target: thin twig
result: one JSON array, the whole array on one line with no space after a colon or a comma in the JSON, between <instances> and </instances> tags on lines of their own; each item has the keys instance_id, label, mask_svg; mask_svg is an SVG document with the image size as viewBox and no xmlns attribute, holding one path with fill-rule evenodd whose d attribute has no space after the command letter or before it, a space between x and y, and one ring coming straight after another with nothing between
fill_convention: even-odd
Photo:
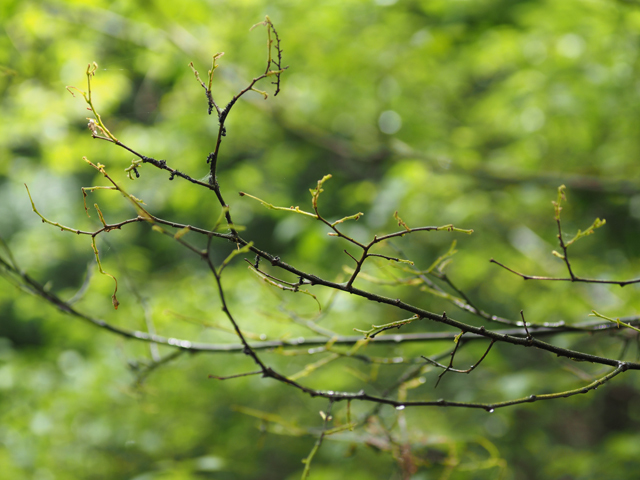
<instances>
[{"instance_id":1,"label":"thin twig","mask_svg":"<svg viewBox=\"0 0 640 480\"><path fill-rule=\"evenodd\" d=\"M438 388L437 387L440 381L445 374L452 369L453 362L457 351L462 342L461 338L464 333L463 331L460 335L456 337L455 342L454 350L450 354L449 366L445 367L438 377L434 388Z\"/></svg>"},{"instance_id":2,"label":"thin twig","mask_svg":"<svg viewBox=\"0 0 640 480\"><path fill-rule=\"evenodd\" d=\"M305 465L301 479L304 480L308 478L310 471L311 462L321 446L327 431L328 424L332 419L331 415L331 411L333 403L333 400L330 400L328 407L326 412L320 412L323 420L323 426L322 431L310 453L303 461Z\"/></svg>"},{"instance_id":3,"label":"thin twig","mask_svg":"<svg viewBox=\"0 0 640 480\"><path fill-rule=\"evenodd\" d=\"M227 376L222 377L210 374L208 378L220 380L225 380L238 378L247 376L258 375L263 373L261 369L257 371L244 373Z\"/></svg>"},{"instance_id":4,"label":"thin twig","mask_svg":"<svg viewBox=\"0 0 640 480\"><path fill-rule=\"evenodd\" d=\"M490 262L494 263L516 275L517 275L526 280L554 281L577 282L599 284L614 284L623 287L630 284L640 283L640 278L622 281L597 279L582 278L574 275L573 277L552 277L528 275L516 271L499 262L492 258L491 257Z\"/></svg>"},{"instance_id":5,"label":"thin twig","mask_svg":"<svg viewBox=\"0 0 640 480\"><path fill-rule=\"evenodd\" d=\"M486 351L478 361L468 369L464 370L454 369L452 367L453 358L453 354L451 354L451 363L447 366L443 365L432 359L425 356L420 356L429 363L445 370L441 373L435 386L437 387L441 377L447 372L460 373L468 374L472 371L485 359L492 347L495 342L496 341L492 340ZM461 343L459 341L456 347Z\"/></svg>"}]
</instances>

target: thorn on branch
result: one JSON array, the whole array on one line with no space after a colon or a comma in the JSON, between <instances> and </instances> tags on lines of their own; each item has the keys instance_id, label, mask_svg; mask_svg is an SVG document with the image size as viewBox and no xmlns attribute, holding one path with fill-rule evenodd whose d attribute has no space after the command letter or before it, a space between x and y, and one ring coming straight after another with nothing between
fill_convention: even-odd
<instances>
[{"instance_id":1,"label":"thorn on branch","mask_svg":"<svg viewBox=\"0 0 640 480\"><path fill-rule=\"evenodd\" d=\"M357 263L355 264L359 264L358 260L345 249L343 250L345 254L346 254L352 259Z\"/></svg>"},{"instance_id":2,"label":"thorn on branch","mask_svg":"<svg viewBox=\"0 0 640 480\"><path fill-rule=\"evenodd\" d=\"M529 346L533 344L533 338L528 329L526 320L525 319L523 312L523 310L521 310L520 313L523 321L523 325L526 333L526 337Z\"/></svg>"}]
</instances>

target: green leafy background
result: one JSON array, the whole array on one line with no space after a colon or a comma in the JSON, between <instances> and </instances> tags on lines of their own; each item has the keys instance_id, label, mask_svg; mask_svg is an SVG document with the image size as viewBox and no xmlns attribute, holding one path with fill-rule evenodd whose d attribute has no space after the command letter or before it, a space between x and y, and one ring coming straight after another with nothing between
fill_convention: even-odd
<instances>
[{"instance_id":1,"label":"green leafy background","mask_svg":"<svg viewBox=\"0 0 640 480\"><path fill-rule=\"evenodd\" d=\"M236 192L243 190L276 205L310 209L309 187L331 172L320 199L321 212L332 220L364 211L364 216L344 229L361 241L396 230L395 210L409 226L454 224L476 233L424 232L393 243L424 270L456 240L458 252L446 272L483 310L517 320L521 309L529 322L584 322L592 308L612 317L638 314L638 288L525 282L487 261L492 257L526 273L565 277L564 263L549 253L558 248L552 203L559 185L566 184L569 199L562 213L566 233L573 235L600 217L608 224L570 249L578 275L612 279L637 278L640 265L640 186L638 179L640 124L640 5L633 1L366 0L318 1L45 2L4 0L0 5L0 232L20 266L63 298L72 298L95 261L89 239L43 225L32 211L23 183L27 183L43 216L74 228L96 230L100 225L96 214L85 215L80 187L106 184L81 158L105 164L108 172L160 217L209 228L221 213L211 193L145 165L134 183L123 173L133 158L128 152L90 137L84 101L64 90L69 84L85 90L85 66L94 60L100 65L93 83L94 101L107 126L124 144L200 179L207 174L206 157L214 145L218 122L206 114L206 100L188 65L191 60L203 76L216 52L225 52L214 80L214 97L223 104L265 69L265 30L248 28L268 14L281 35L286 70L278 97L249 93L233 108L220 158L219 179L235 220L256 245L314 274L344 280L343 266L353 266L342 244L309 218L270 210ZM248 372L255 368L242 354L185 354L145 375L152 354L149 345L127 340L65 316L47 304L0 279L0 479L298 479L323 422L318 414L327 404L272 381L249 377L221 382L207 377ZM310 479L403 478L398 451L391 452L385 428L411 446L418 470L404 478L636 479L640 463L640 379L631 371L589 395L487 412L431 408L398 411L386 406L368 427L328 437L313 462ZM112 280L96 273L78 307L116 325L145 331L145 309L161 335L215 343L237 342L220 310L212 276L192 253L144 225L135 224L97 238L104 268L120 280L118 312L111 307ZM497 344L483 364L470 375L447 375L434 392L438 370L429 370L408 398L495 401L580 387L605 371L597 366L572 363L538 351ZM251 274L239 257L223 277L232 308L243 329L259 338L294 338L311 334L291 318L313 318L318 308L311 298L271 289ZM407 369L405 362L378 369L352 358L338 359L300 379L314 388L380 392ZM313 288L327 312L321 325L342 334L404 318L392 309ZM551 339L558 345L616 357L638 360L637 337L566 335ZM360 286L480 325L445 301L413 288L386 287L358 280ZM453 342L367 347L367 355L409 360L452 350ZM303 350L264 352L264 359L289 376L322 359ZM112 223L132 217L131 207L112 191L98 191L89 197ZM463 349L455 362L471 366L487 347L480 341ZM366 274L389 279L402 273L385 262L371 262ZM397 333L444 330L441 326L419 321ZM346 404L334 405L335 424L346 424ZM353 403L350 416L361 419L373 406ZM224 259L233 248L224 242L216 247L216 261ZM397 255L389 246L378 252Z\"/></svg>"}]
</instances>

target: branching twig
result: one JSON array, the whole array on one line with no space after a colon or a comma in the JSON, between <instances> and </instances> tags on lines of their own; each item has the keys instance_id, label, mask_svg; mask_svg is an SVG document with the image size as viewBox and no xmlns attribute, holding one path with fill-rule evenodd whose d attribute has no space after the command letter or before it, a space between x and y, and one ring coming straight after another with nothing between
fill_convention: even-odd
<instances>
[{"instance_id":1,"label":"branching twig","mask_svg":"<svg viewBox=\"0 0 640 480\"><path fill-rule=\"evenodd\" d=\"M558 189L558 193L557 200L552 202L554 206L554 218L556 222L558 231L557 237L563 253L559 253L554 250L551 254L563 260L567 268L569 274L569 278L526 275L516 271L493 259L489 261L494 263L526 280L557 281L579 282L597 284L613 284L623 287L630 284L640 283L640 278L621 281L583 278L574 274L568 255L568 247L579 239L594 233L595 229L599 228L605 224L607 220L596 219L590 227L585 231L578 230L578 232L570 242L564 242L562 228L560 218L560 213L562 209L562 200L566 201L565 185L561 185Z\"/></svg>"},{"instance_id":2,"label":"branching twig","mask_svg":"<svg viewBox=\"0 0 640 480\"><path fill-rule=\"evenodd\" d=\"M435 386L436 388L442 376L447 372L460 373L467 374L474 370L484 359L488 354L496 340L492 340L489 346L485 352L479 360L473 365L468 369L464 370L452 369L453 359L454 355L457 349L461 342L457 342L453 352L450 354L451 356L450 362L448 366L443 365L432 359L425 356L420 357L429 363L438 367L444 369L444 370L439 376Z\"/></svg>"},{"instance_id":3,"label":"branching twig","mask_svg":"<svg viewBox=\"0 0 640 480\"><path fill-rule=\"evenodd\" d=\"M439 375L434 388L438 388L437 387L441 379L448 371L452 369L453 362L457 351L462 342L461 341L461 337L465 334L462 332L454 338L455 345L454 348L450 355L449 365L444 368L443 372Z\"/></svg>"},{"instance_id":4,"label":"branching twig","mask_svg":"<svg viewBox=\"0 0 640 480\"><path fill-rule=\"evenodd\" d=\"M167 161L145 156L122 143L108 130L93 104L91 82L98 64L90 64L87 69L87 94L73 87L67 88L80 92L95 118L88 121L92 137L113 143L138 157L126 171L139 177L138 167L147 163L170 173L169 180L179 177L214 192L221 209L220 219L212 230L171 222L152 215L139 199L130 194L106 172L104 165L87 162L107 179L110 185L84 188L82 194L99 189L117 190L137 212L137 217L114 224L108 224L101 210L95 205L102 228L93 232L75 229L47 219L39 213L29 192L33 211L46 223L75 234L91 236L94 253L101 273L111 276L116 283L112 304L117 308L117 279L103 271L95 239L101 233L119 229L130 223L143 222L187 248L204 261L213 275L222 310L240 344L219 345L201 344L157 335L152 328L145 332L124 329L82 313L69 302L65 302L18 268L9 253L9 260L0 257L0 271L21 287L39 296L63 312L125 337L175 347L176 351L150 365L146 373L186 351L241 352L259 366L257 371L216 378L222 380L254 375L272 379L310 396L329 400L329 407L323 416L323 430L307 459L303 479L308 475L310 463L326 436L334 431L327 429L333 402L355 400L375 403L377 410L386 404L398 408L425 406L473 408L492 411L496 408L587 393L627 370L640 370L640 363L627 362L561 347L541 340L544 335L563 333L610 331L621 325L639 331L632 323L638 324L638 317L626 323L593 312L609 322L590 325L528 324L521 310L522 328L491 330L435 313L397 298L391 298L355 287L355 283L367 259L373 257L414 266L411 260L371 252L374 247L386 241L423 231L444 231L471 234L473 230L460 229L452 225L411 227L395 213L395 218L402 230L361 242L341 231L343 222L360 219L361 211L332 222L321 215L318 204L324 184L332 175L325 175L310 192L313 210L308 212L296 207L277 207L251 195L240 193L260 202L267 208L297 213L320 221L328 227L330 236L337 237L360 249L356 256L344 250L356 264L346 282L331 281L301 270L266 251L239 235L240 229L233 223L229 205L225 202L217 176L221 142L227 134L225 123L232 108L243 95L250 91L258 92L266 98L268 94L257 89L256 84L264 78L275 76L276 96L280 90L280 78L284 70L279 35L268 16L259 24L267 28L267 61L264 73L254 78L222 108L215 101L211 90L216 63L223 53L214 54L207 84L201 80L197 70L190 64L196 78L205 90L209 113L217 112L218 130L213 151L206 157L210 172L206 183L166 165ZM299 378L332 361L348 357L380 364L361 352L370 343L429 341L451 338L456 343L447 366L433 359L422 357L429 363L443 369L437 379L436 386L447 372L470 373L485 359L496 342L537 349L576 361L585 361L615 367L610 373L582 388L494 403L459 402L442 399L407 401L407 390L419 384L421 374L429 368L423 364L411 366L383 395L373 395L364 391L348 392L315 389L298 382ZM305 339L251 342L230 309L223 283L224 270L240 253L255 253L255 263L249 262L249 268L265 282L282 290L304 293L318 299L309 291L299 289L303 285L315 286L356 296L371 302L377 302L411 314L410 318L374 326L368 331L360 330L366 338L331 335L325 330L315 329L323 336ZM451 301L460 308L485 320L521 327L520 324L482 311L443 273L444 266L455 252L455 243L425 271L405 268L421 286ZM276 347L319 346L316 350L329 353L295 374L288 377L269 366L259 352ZM566 199L562 186L554 205L561 253L554 253L566 263L570 278L537 277L521 274L492 259L495 263L525 279L617 284L621 286L640 282L640 279L624 281L594 280L574 275L566 250L577 240L589 234L605 223L598 219L584 232L580 231L570 242L563 242L560 219L561 201ZM489 338L490 344L480 359L467 370L453 369L453 362L464 337L465 341ZM432 321L455 329L456 333L440 332L378 336L381 332L398 328L417 320ZM233 244L233 249L223 262L214 261L213 239L223 239ZM299 281L286 282L260 268L260 258L279 270L293 274ZM206 248L199 248L186 239L190 232L206 236ZM453 295L426 276L436 276L460 297ZM389 399L390 392L398 389L398 400ZM336 349L336 345L351 345L347 352ZM218 233L218 227L227 229L227 233ZM169 227L179 229L175 233Z\"/></svg>"},{"instance_id":5,"label":"branching twig","mask_svg":"<svg viewBox=\"0 0 640 480\"><path fill-rule=\"evenodd\" d=\"M584 278L576 276L570 277L552 277L529 275L518 272L497 261L493 258L489 261L498 265L514 274L519 276L525 280L557 281L590 283L595 284L611 284L618 285L622 287L627 286L625 285L640 283L640 278L622 281L597 279Z\"/></svg>"}]
</instances>

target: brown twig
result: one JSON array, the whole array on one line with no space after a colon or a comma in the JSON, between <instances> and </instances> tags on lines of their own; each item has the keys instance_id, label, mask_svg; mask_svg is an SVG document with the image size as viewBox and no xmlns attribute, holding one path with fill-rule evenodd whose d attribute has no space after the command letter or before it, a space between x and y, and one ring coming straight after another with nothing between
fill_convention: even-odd
<instances>
[{"instance_id":1,"label":"brown twig","mask_svg":"<svg viewBox=\"0 0 640 480\"><path fill-rule=\"evenodd\" d=\"M640 278L636 279L621 281L612 280L594 279L584 278L573 275L573 271L570 271L572 277L552 277L528 275L516 271L499 262L492 258L491 257L490 262L494 263L516 275L517 275L526 280L554 281L577 282L599 284L614 284L623 287L630 284L640 283Z\"/></svg>"},{"instance_id":2,"label":"brown twig","mask_svg":"<svg viewBox=\"0 0 640 480\"><path fill-rule=\"evenodd\" d=\"M221 377L223 376L218 376L211 374L207 377L211 379L222 380L226 380L238 378L248 376L258 375L263 373L261 369L257 371L244 373L227 376Z\"/></svg>"},{"instance_id":3,"label":"brown twig","mask_svg":"<svg viewBox=\"0 0 640 480\"><path fill-rule=\"evenodd\" d=\"M434 388L438 385L439 381L446 372L461 373L467 374L474 370L486 357L494 344L496 340L492 340L489 346L485 352L479 360L473 365L468 369L464 370L452 369L453 357L458 347L458 345L462 342L458 342L454 350L451 354L451 358L450 362L448 366L443 365L432 359L425 356L420 356L429 363L445 370L439 375L438 379Z\"/></svg>"}]
</instances>

